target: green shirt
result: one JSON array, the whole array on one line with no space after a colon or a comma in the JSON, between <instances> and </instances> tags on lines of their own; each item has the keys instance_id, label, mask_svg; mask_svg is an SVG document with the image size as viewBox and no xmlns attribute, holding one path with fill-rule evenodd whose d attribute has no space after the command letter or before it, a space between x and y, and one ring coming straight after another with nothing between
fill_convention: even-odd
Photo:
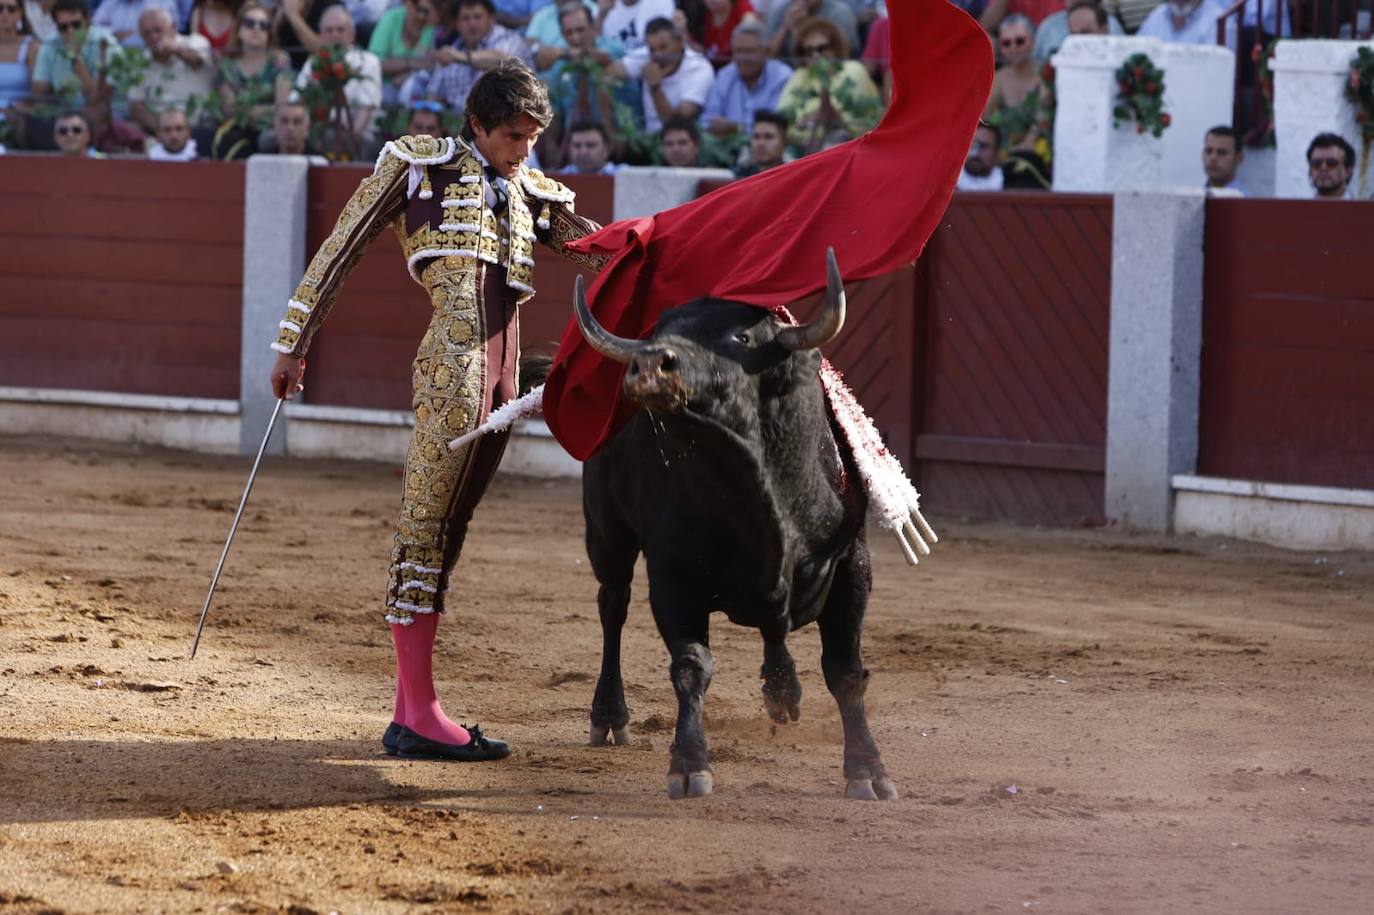
<instances>
[{"instance_id":1,"label":"green shirt","mask_svg":"<svg viewBox=\"0 0 1374 915\"><path fill-rule=\"evenodd\" d=\"M415 47L406 47L403 36L405 9L402 5L389 10L382 15L372 33L367 50L384 60L391 58L414 58L423 56L434 48L434 28L428 25L424 28Z\"/></svg>"}]
</instances>

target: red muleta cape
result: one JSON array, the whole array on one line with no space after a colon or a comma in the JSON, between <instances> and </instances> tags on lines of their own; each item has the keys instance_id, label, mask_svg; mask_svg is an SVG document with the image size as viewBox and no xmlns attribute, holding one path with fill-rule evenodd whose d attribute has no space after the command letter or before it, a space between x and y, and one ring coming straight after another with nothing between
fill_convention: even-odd
<instances>
[{"instance_id":1,"label":"red muleta cape","mask_svg":"<svg viewBox=\"0 0 1374 915\"><path fill-rule=\"evenodd\" d=\"M652 217L619 221L569 245L575 249L612 257L590 288L589 301L598 320L616 335L639 340L649 335L661 311L706 295L769 307L798 300L825 286L825 250L833 246L846 281L875 277L916 259L945 211L991 88L994 67L990 39L972 18L946 0L888 0L894 100L878 127L860 138L738 182ZM620 400L622 367L587 346L573 319L565 331L543 394L544 417L554 436L573 457L585 461L621 428L638 407Z\"/></svg>"}]
</instances>

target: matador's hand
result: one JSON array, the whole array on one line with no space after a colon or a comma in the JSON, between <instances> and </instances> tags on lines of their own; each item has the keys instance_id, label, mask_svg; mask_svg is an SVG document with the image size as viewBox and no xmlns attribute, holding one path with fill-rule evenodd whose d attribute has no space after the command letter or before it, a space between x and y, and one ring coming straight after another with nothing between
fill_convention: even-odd
<instances>
[{"instance_id":1,"label":"matador's hand","mask_svg":"<svg viewBox=\"0 0 1374 915\"><path fill-rule=\"evenodd\" d=\"M307 363L303 358L286 354L279 354L270 373L270 382L275 398L291 400L303 388L302 381Z\"/></svg>"}]
</instances>

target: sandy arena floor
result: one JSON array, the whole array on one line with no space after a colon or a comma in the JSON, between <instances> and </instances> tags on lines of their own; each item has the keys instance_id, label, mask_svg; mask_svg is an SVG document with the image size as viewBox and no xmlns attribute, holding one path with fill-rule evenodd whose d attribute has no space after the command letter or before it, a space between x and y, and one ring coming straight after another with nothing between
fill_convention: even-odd
<instances>
[{"instance_id":1,"label":"sandy arena floor","mask_svg":"<svg viewBox=\"0 0 1374 915\"><path fill-rule=\"evenodd\" d=\"M674 709L665 656L639 589L626 634L626 675L634 741L623 749L586 747L587 713L601 646L576 485L501 479L479 512L461 569L466 599L442 626L438 672L448 711L515 743L511 760L478 766L397 761L381 754L377 739L390 717L392 654L379 609L400 475L390 465L268 461L228 565L198 660L185 659L196 619L246 473L246 460L0 437L0 912L386 912L1337 913L1371 912L1374 874L1374 555L1293 553L1223 541L1142 537L1107 531L1045 531L931 519L945 539L931 560L909 571L885 536L876 535L877 571L866 636L871 726L905 797L889 804L844 801L837 711L820 678L814 628L792 639L806 695L800 724L772 729L761 708L757 635L717 622L716 675L706 706L718 789L710 799L670 802L663 791Z\"/></svg>"}]
</instances>

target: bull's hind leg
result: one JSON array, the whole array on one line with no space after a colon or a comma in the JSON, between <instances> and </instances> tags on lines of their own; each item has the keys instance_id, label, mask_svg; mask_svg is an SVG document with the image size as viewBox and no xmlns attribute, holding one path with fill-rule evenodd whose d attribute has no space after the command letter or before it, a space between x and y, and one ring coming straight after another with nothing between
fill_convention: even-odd
<instances>
[{"instance_id":1,"label":"bull's hind leg","mask_svg":"<svg viewBox=\"0 0 1374 915\"><path fill-rule=\"evenodd\" d=\"M847 782L845 797L866 800L890 800L899 797L897 788L888 776L867 723L863 699L870 673L863 666L861 655L861 630L871 583L870 559L866 544L860 539L838 569L826 606L819 619L822 647L822 667L827 686L837 702L842 719L844 739L844 771Z\"/></svg>"},{"instance_id":2,"label":"bull's hind leg","mask_svg":"<svg viewBox=\"0 0 1374 915\"><path fill-rule=\"evenodd\" d=\"M764 642L764 658L760 675L763 681L762 690L766 710L773 721L780 723L799 720L800 715L801 687L796 674L795 664L785 644L785 635L774 638L765 633Z\"/></svg>"},{"instance_id":3,"label":"bull's hind leg","mask_svg":"<svg viewBox=\"0 0 1374 915\"><path fill-rule=\"evenodd\" d=\"M621 639L631 595L631 585L638 549L628 533L618 537L608 536L603 531L594 536L589 518L588 549L589 559L600 584L598 595L598 607L603 635L603 655L601 669L590 712L590 745L602 746L610 742L617 746L627 745L629 714L624 695L621 667Z\"/></svg>"}]
</instances>

